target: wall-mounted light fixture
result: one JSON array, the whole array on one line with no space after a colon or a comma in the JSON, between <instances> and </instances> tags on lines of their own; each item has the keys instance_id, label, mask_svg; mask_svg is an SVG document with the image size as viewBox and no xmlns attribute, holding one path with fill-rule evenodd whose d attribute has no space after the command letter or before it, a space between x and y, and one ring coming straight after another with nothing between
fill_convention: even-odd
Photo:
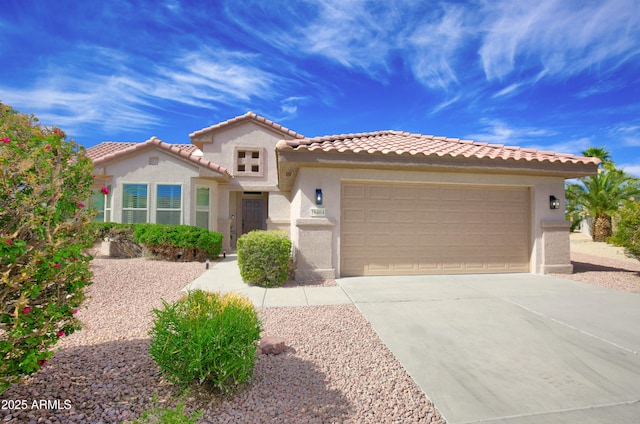
<instances>
[{"instance_id":1,"label":"wall-mounted light fixture","mask_svg":"<svg viewBox=\"0 0 640 424\"><path fill-rule=\"evenodd\" d=\"M316 190L315 201L316 205L322 205L323 201L323 197L322 190L318 188Z\"/></svg>"},{"instance_id":2,"label":"wall-mounted light fixture","mask_svg":"<svg viewBox=\"0 0 640 424\"><path fill-rule=\"evenodd\" d=\"M554 196L552 195L550 196L549 197L549 205L550 209L559 209L560 207L560 200Z\"/></svg>"}]
</instances>

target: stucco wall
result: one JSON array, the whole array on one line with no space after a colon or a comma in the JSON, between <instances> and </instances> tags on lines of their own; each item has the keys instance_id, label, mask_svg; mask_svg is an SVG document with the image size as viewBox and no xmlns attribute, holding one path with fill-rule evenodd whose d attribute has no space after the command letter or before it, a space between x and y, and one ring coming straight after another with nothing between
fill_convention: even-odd
<instances>
[{"instance_id":1,"label":"stucco wall","mask_svg":"<svg viewBox=\"0 0 640 424\"><path fill-rule=\"evenodd\" d=\"M289 193L279 192L270 192L268 199L268 216L267 225L269 230L282 230L290 234L290 227L291 203L289 197Z\"/></svg>"},{"instance_id":2,"label":"stucco wall","mask_svg":"<svg viewBox=\"0 0 640 424\"><path fill-rule=\"evenodd\" d=\"M278 141L283 138L282 134L272 131L252 122L247 122L240 125L221 130L213 135L212 140L203 144L203 152L204 158L226 168L234 177L229 184L229 190L258 191L270 191L277 190L277 167L275 151L275 146ZM264 157L261 176L249 176L239 174L236 169L237 148L259 148L261 153Z\"/></svg>"},{"instance_id":3,"label":"stucco wall","mask_svg":"<svg viewBox=\"0 0 640 424\"><path fill-rule=\"evenodd\" d=\"M156 149L149 149L134 155L111 163L99 169L100 173L111 177L103 182L111 186L112 194L112 221L117 222L122 222L123 185L136 183L148 185L148 222L152 223L156 222L156 189L158 184L178 184L182 186L182 223L190 225L195 222L195 189L196 185L210 188L210 205L209 226L211 230L217 230L217 209L218 183L211 180L199 178L199 168L171 155Z\"/></svg>"},{"instance_id":4,"label":"stucco wall","mask_svg":"<svg viewBox=\"0 0 640 424\"><path fill-rule=\"evenodd\" d=\"M322 189L324 201L325 218L336 224L331 227L331 246L317 246L316 249L331 249L331 261L336 275L340 275L340 241L341 181L346 180L359 180L393 182L416 182L487 185L529 186L531 195L531 255L530 270L534 273L544 273L543 232L542 222L564 222L564 207L553 211L549 207L549 195L555 195L564 206L564 180L560 177L518 175L431 172L396 170L363 170L343 168L309 168L300 169L292 191L291 214L291 236L296 246L303 244L300 238L304 231L295 225L296 221L306 222L307 218L312 218L310 209L315 208L315 189ZM557 234L553 241L557 245L562 236ZM314 258L307 261L313 263ZM325 243L329 240L324 236ZM558 249L563 250L561 245ZM568 231L566 237L568 241Z\"/></svg>"}]
</instances>

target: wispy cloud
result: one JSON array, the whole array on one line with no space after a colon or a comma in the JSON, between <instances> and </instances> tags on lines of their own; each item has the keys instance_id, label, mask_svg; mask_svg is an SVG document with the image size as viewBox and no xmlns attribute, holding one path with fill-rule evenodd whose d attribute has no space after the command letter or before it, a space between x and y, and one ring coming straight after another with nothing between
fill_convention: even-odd
<instances>
[{"instance_id":1,"label":"wispy cloud","mask_svg":"<svg viewBox=\"0 0 640 424\"><path fill-rule=\"evenodd\" d=\"M483 142L510 145L526 145L533 147L537 139L553 136L554 132L548 129L529 127L522 127L512 126L502 120L492 119L484 119L480 121L484 124L484 131L464 136L467 138Z\"/></svg>"},{"instance_id":2,"label":"wispy cloud","mask_svg":"<svg viewBox=\"0 0 640 424\"><path fill-rule=\"evenodd\" d=\"M416 79L429 88L445 89L451 85L459 83L455 68L459 63L459 51L467 40L467 32L465 28L465 11L459 6L445 6L441 16L431 17L418 21L410 34L406 34L408 50L405 54L405 59L410 65ZM401 39L397 46L401 49Z\"/></svg>"},{"instance_id":3,"label":"wispy cloud","mask_svg":"<svg viewBox=\"0 0 640 424\"><path fill-rule=\"evenodd\" d=\"M592 96L601 94L620 89L625 87L625 84L619 81L610 81L606 82L603 82L599 84L591 86L583 90L577 92L575 95L576 98L583 99L588 98Z\"/></svg>"},{"instance_id":4,"label":"wispy cloud","mask_svg":"<svg viewBox=\"0 0 640 424\"><path fill-rule=\"evenodd\" d=\"M292 55L320 56L346 68L362 72L385 83L391 73L398 72L393 62L400 60L410 69L416 80L427 87L440 90L458 82L456 66L460 65L457 54L470 34L465 22L468 12L460 6L446 4L439 6L408 0L393 2L322 0L293 9L290 2L278 2L278 6L257 2L229 8L229 16L248 33ZM255 25L257 14L266 25ZM283 25L273 25L275 21Z\"/></svg>"},{"instance_id":5,"label":"wispy cloud","mask_svg":"<svg viewBox=\"0 0 640 424\"><path fill-rule=\"evenodd\" d=\"M618 66L639 53L637 40L640 35L640 3L634 0L611 0L603 2L569 2L562 0L542 0L534 2L515 2L507 0L485 2L482 8L483 26L487 28L479 51L484 71L489 80L500 79L515 71L529 68L540 69L550 76L563 78L584 71L605 72ZM606 68L599 66L606 62Z\"/></svg>"},{"instance_id":6,"label":"wispy cloud","mask_svg":"<svg viewBox=\"0 0 640 424\"><path fill-rule=\"evenodd\" d=\"M640 178L640 162L638 163L632 164L628 163L624 164L619 164L618 167L623 170L627 173L637 178Z\"/></svg>"},{"instance_id":7,"label":"wispy cloud","mask_svg":"<svg viewBox=\"0 0 640 424\"><path fill-rule=\"evenodd\" d=\"M371 75L382 77L386 74L389 54L396 47L394 33L400 27L399 10L386 3L374 3L363 1L322 0L315 2L302 4L280 1L266 3L259 1L244 3L229 3L227 7L228 17L249 34L291 55L318 56L326 58L344 67L361 70Z\"/></svg>"},{"instance_id":8,"label":"wispy cloud","mask_svg":"<svg viewBox=\"0 0 640 424\"><path fill-rule=\"evenodd\" d=\"M446 100L438 104L431 110L430 115L434 115L448 108L458 102L463 97L459 94L451 98Z\"/></svg>"},{"instance_id":9,"label":"wispy cloud","mask_svg":"<svg viewBox=\"0 0 640 424\"><path fill-rule=\"evenodd\" d=\"M302 104L306 104L312 100L308 97L300 96L293 96L283 99L280 103L280 107L281 111L284 115L280 119L284 121L294 118L297 114L298 106Z\"/></svg>"},{"instance_id":10,"label":"wispy cloud","mask_svg":"<svg viewBox=\"0 0 640 424\"><path fill-rule=\"evenodd\" d=\"M507 96L510 95L517 93L522 88L524 84L520 82L516 82L518 83L513 83L502 89L493 95L494 98Z\"/></svg>"},{"instance_id":11,"label":"wispy cloud","mask_svg":"<svg viewBox=\"0 0 640 424\"><path fill-rule=\"evenodd\" d=\"M579 155L590 147L594 146L594 140L590 137L583 137L574 139L546 144L533 144L528 147L536 148L542 150L548 150L563 153L570 153L574 154Z\"/></svg>"},{"instance_id":12,"label":"wispy cloud","mask_svg":"<svg viewBox=\"0 0 640 424\"><path fill-rule=\"evenodd\" d=\"M208 49L198 52L186 52L169 64L155 65L147 61L147 66L133 66L133 59L119 52L107 49L95 48L91 63L76 62L76 66L84 67L74 72L55 66L45 69L42 76L29 86L17 88L0 86L0 99L16 108L27 107L44 121L49 118L58 125L64 126L77 134L83 130L75 127L79 122L84 126L97 125L108 130L115 125L122 130L139 130L143 128L163 124L156 110L163 109L165 102L182 104L191 107L212 109L220 105L244 104L274 96L282 77L263 69L255 64L260 60L253 56L219 49L215 51ZM81 55L87 48L73 54ZM33 98L39 99L34 108Z\"/></svg>"}]
</instances>

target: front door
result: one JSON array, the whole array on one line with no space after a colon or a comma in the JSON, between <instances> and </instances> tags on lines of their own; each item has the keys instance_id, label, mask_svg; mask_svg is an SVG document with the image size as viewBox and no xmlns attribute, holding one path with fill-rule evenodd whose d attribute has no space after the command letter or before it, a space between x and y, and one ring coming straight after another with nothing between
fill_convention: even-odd
<instances>
[{"instance_id":1,"label":"front door","mask_svg":"<svg viewBox=\"0 0 640 424\"><path fill-rule=\"evenodd\" d=\"M242 235L253 230L263 230L263 199L242 199Z\"/></svg>"}]
</instances>

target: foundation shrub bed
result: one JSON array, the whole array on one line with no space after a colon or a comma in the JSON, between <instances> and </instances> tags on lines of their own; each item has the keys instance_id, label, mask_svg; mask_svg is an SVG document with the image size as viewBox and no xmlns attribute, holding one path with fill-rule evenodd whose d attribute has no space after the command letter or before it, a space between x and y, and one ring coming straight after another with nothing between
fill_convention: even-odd
<instances>
[{"instance_id":1,"label":"foundation shrub bed","mask_svg":"<svg viewBox=\"0 0 640 424\"><path fill-rule=\"evenodd\" d=\"M152 254L171 260L191 261L217 257L221 253L222 245L222 234L193 226L182 225L143 224L135 226L134 237L136 242L142 244L149 249Z\"/></svg>"},{"instance_id":2,"label":"foundation shrub bed","mask_svg":"<svg viewBox=\"0 0 640 424\"><path fill-rule=\"evenodd\" d=\"M163 308L153 310L154 318L150 336L150 354L167 380L185 389L192 385L201 386L216 392L229 393L240 385L250 381L257 358L257 344L260 338L261 326L254 306L247 298L235 293L220 294L196 290L174 303L163 302Z\"/></svg>"},{"instance_id":3,"label":"foundation shrub bed","mask_svg":"<svg viewBox=\"0 0 640 424\"><path fill-rule=\"evenodd\" d=\"M94 242L107 241L118 243L120 248L117 256L127 258L142 257L144 252L143 246L137 243L134 238L134 234L135 224L101 223L91 222L89 226Z\"/></svg>"},{"instance_id":4,"label":"foundation shrub bed","mask_svg":"<svg viewBox=\"0 0 640 424\"><path fill-rule=\"evenodd\" d=\"M288 278L291 261L291 242L284 231L268 231L256 230L242 235L237 242L237 252L238 264L243 280L249 284L265 287L278 287Z\"/></svg>"},{"instance_id":5,"label":"foundation shrub bed","mask_svg":"<svg viewBox=\"0 0 640 424\"><path fill-rule=\"evenodd\" d=\"M125 251L132 257L138 257L143 255L143 247L152 255L163 260L176 261L203 261L208 258L216 258L222 250L222 234L197 227L185 225L138 224L92 223L92 229L96 241L103 240L111 240L122 244Z\"/></svg>"}]
</instances>

